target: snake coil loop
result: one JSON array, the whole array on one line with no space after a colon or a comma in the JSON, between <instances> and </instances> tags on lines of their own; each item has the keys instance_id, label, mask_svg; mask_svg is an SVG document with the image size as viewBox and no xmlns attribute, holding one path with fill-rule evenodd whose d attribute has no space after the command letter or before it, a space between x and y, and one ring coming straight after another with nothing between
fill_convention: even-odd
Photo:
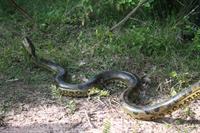
<instances>
[{"instance_id":1,"label":"snake coil loop","mask_svg":"<svg viewBox=\"0 0 200 133\"><path fill-rule=\"evenodd\" d=\"M30 39L26 36L23 41L23 45L28 54L36 65L49 69L57 73L56 77L55 75L55 80L57 84L62 95L77 97L87 96L91 88L97 85L102 84L106 81L111 80L116 80L116 79L124 82L127 84L127 88L122 94L120 99L121 103L122 106L125 111L132 116L137 119L146 120L152 120L163 117L167 114L169 114L176 110L185 106L192 102L192 101L200 98L200 81L196 83L185 89L176 95L163 102L150 106L148 105L144 106L140 106L130 102L130 97L132 97L132 92L137 90L139 88L140 82L139 78L134 74L129 73L124 71L106 71L101 73L84 83L77 84L73 84L67 83L64 81L64 77L66 73L65 69L60 66L59 65L48 60L37 57L34 46Z\"/></svg>"}]
</instances>

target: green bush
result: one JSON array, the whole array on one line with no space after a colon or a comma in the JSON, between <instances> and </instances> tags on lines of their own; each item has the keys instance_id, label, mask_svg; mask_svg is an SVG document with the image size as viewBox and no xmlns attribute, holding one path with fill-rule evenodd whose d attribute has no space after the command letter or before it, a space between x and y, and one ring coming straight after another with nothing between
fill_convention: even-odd
<instances>
[{"instance_id":1,"label":"green bush","mask_svg":"<svg viewBox=\"0 0 200 133\"><path fill-rule=\"evenodd\" d=\"M136 6L140 1L140 0L81 0L81 4L84 8L84 10L83 12L86 17L84 18L102 21L107 22L111 20L118 20L121 18ZM144 4L144 6L146 9L150 9L151 3L155 0L149 0L148 2ZM142 1L144 0L141 0Z\"/></svg>"},{"instance_id":2,"label":"green bush","mask_svg":"<svg viewBox=\"0 0 200 133\"><path fill-rule=\"evenodd\" d=\"M194 45L193 50L198 51L200 55L200 28L196 33L194 39Z\"/></svg>"}]
</instances>

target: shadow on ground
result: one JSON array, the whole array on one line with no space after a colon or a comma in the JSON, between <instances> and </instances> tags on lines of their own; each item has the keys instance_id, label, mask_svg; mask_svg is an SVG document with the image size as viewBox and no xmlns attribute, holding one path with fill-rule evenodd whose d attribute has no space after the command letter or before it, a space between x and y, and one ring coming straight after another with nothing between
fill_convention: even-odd
<instances>
[{"instance_id":1,"label":"shadow on ground","mask_svg":"<svg viewBox=\"0 0 200 133\"><path fill-rule=\"evenodd\" d=\"M44 83L38 84L34 84L36 85L26 83L22 81L18 80L14 81L14 80L12 81L4 79L0 80L3 81L0 86L0 113L3 114L4 114L13 109L17 109L19 104L30 104L30 103L37 106L40 105L41 101L46 99L47 100L54 100L56 101L52 94L52 90L49 84L42 84Z\"/></svg>"},{"instance_id":2,"label":"shadow on ground","mask_svg":"<svg viewBox=\"0 0 200 133\"><path fill-rule=\"evenodd\" d=\"M196 119L192 119L188 120L180 118L173 118L168 117L158 120L154 121L160 123L162 123L167 124L165 123L170 124L177 123L179 125L187 124L194 125L200 125L200 120Z\"/></svg>"},{"instance_id":3,"label":"shadow on ground","mask_svg":"<svg viewBox=\"0 0 200 133\"><path fill-rule=\"evenodd\" d=\"M70 132L77 133L83 131L81 130L74 130L75 127L79 126L80 123L62 123L58 124L54 123L56 124L31 124L33 125L19 127L19 126L4 127L0 127L0 129L1 133L26 133L31 131L32 132L50 133L51 133Z\"/></svg>"}]
</instances>

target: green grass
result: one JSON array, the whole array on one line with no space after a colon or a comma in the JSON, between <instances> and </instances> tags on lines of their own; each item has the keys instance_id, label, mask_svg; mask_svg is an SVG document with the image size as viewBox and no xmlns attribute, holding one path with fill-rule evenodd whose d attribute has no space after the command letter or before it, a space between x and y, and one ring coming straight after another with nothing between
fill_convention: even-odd
<instances>
[{"instance_id":1,"label":"green grass","mask_svg":"<svg viewBox=\"0 0 200 133\"><path fill-rule=\"evenodd\" d=\"M141 24L139 23L127 23L130 24L120 31L113 33L109 32L109 26L107 22L103 23L95 23L96 21L92 20L83 26L80 22L82 18L81 14L77 14L74 12L71 14L65 15L70 9L78 3L68 1L46 2L37 0L29 4L19 1L26 9L30 9L30 13L36 21L36 27L32 29L32 24L9 6L5 13L1 9L2 14L0 18L0 30L2 31L0 34L0 72L3 80L0 81L1 91L2 92L9 86L10 82L6 82L9 80L17 79L30 86L46 84L51 84L53 75L52 73L37 67L28 60L22 47L22 34L24 30L31 38L36 47L37 55L54 61L64 66L71 76L74 76L73 82L82 82L83 77L86 78L90 78L100 72L107 70L123 70L138 74L139 76L143 76L143 73L149 74L156 85L170 78L170 73L175 72L179 75L183 75L182 78L172 77L175 83L176 83L183 79L186 81L186 86L197 80L200 75L199 71L200 65L200 58L198 54L199 51L193 49L193 45L198 44L198 39L196 39L195 44L191 41L184 43L178 39L181 32L181 26L174 26L174 18L162 23L158 21L148 19ZM3 105L8 106L10 99L13 101L17 101L10 95L4 99L6 100ZM117 20L111 20L111 22L115 22ZM183 74L188 73L186 76ZM4 93L1 93L2 97Z\"/></svg>"},{"instance_id":2,"label":"green grass","mask_svg":"<svg viewBox=\"0 0 200 133\"><path fill-rule=\"evenodd\" d=\"M103 133L110 133L111 123L109 120L105 119L104 121L103 128Z\"/></svg>"}]
</instances>

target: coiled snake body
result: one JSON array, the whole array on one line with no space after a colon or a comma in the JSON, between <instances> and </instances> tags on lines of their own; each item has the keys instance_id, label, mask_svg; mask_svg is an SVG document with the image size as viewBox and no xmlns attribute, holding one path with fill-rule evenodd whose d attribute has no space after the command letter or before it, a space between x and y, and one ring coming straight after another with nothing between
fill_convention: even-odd
<instances>
[{"instance_id":1,"label":"coiled snake body","mask_svg":"<svg viewBox=\"0 0 200 133\"><path fill-rule=\"evenodd\" d=\"M176 95L167 100L157 104L153 105L140 106L130 102L130 98L133 97L133 92L137 90L139 88L140 82L139 78L135 75L127 72L121 71L106 71L101 73L84 83L79 84L75 84L65 83L64 78L66 73L65 69L60 66L59 65L48 60L43 59L38 57L35 52L35 49L32 43L28 37L25 37L23 41L23 45L29 55L32 59L36 65L49 69L57 73L55 80L57 84L62 95L78 97L87 96L91 88L97 85L106 83L105 82L105 81L112 80L119 80L125 82L127 86L127 88L122 94L120 99L121 103L122 106L125 111L132 116L137 119L146 120L152 120L163 117L167 114L169 114L176 110L185 106L192 102L192 101L200 98L200 81L196 83L185 89Z\"/></svg>"}]
</instances>

